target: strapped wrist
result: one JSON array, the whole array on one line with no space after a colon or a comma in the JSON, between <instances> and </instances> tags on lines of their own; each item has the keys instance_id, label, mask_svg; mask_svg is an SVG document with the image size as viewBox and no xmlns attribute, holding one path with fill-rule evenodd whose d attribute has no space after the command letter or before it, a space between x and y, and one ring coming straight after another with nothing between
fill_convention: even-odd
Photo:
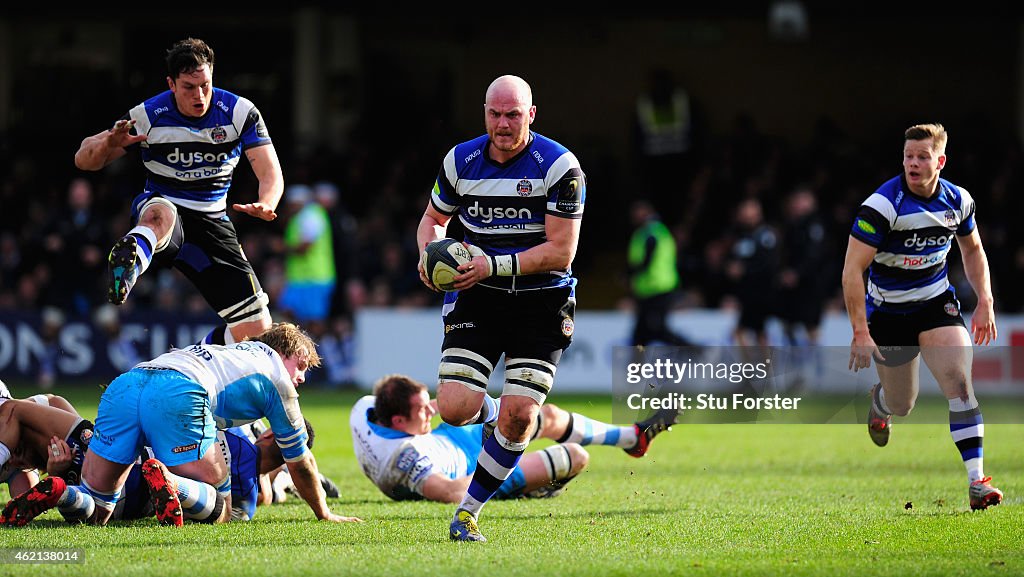
<instances>
[{"instance_id":1,"label":"strapped wrist","mask_svg":"<svg viewBox=\"0 0 1024 577\"><path fill-rule=\"evenodd\" d=\"M505 255L489 256L491 267L491 274L499 276L515 276L519 274L519 262L517 254Z\"/></svg>"}]
</instances>

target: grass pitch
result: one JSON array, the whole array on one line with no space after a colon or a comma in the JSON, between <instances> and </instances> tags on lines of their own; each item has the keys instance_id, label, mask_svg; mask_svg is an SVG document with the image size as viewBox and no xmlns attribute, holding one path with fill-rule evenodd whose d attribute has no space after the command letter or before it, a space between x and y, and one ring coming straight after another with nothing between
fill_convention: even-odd
<instances>
[{"instance_id":1,"label":"grass pitch","mask_svg":"<svg viewBox=\"0 0 1024 577\"><path fill-rule=\"evenodd\" d=\"M362 517L366 523L337 525L317 522L301 499L259 509L255 521L218 526L188 525L182 529L160 527L152 520L113 524L103 528L65 525L54 510L23 529L0 530L0 548L82 548L87 561L77 565L0 565L0 575L136 575L155 576L430 575L624 575L644 577L670 575L954 575L1024 575L1024 483L1024 424L991 424L985 434L986 471L1007 496L1002 505L983 512L969 511L965 472L945 425L896 425L890 445L882 450L870 443L864 425L681 424L657 438L645 459L632 459L614 447L590 446L591 464L558 499L493 501L484 509L480 524L488 544L450 543L446 537L453 506L426 502L398 503L388 500L362 475L353 456L347 412L359 394L305 390L300 403L316 431L315 454L323 472L339 482L343 497L330 501L334 512ZM610 398L553 396L551 402L598 419L611 419ZM88 419L95 416L98 388L61 390Z\"/></svg>"}]
</instances>

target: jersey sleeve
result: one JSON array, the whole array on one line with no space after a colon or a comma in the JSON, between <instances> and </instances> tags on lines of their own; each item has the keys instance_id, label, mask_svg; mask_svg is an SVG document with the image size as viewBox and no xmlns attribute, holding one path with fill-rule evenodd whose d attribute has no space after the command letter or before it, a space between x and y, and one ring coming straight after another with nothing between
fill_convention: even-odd
<instances>
[{"instance_id":1,"label":"jersey sleeve","mask_svg":"<svg viewBox=\"0 0 1024 577\"><path fill-rule=\"evenodd\" d=\"M851 236L877 249L881 246L888 235L895 220L896 214L895 208L885 196L875 193L862 204L853 224Z\"/></svg>"},{"instance_id":2,"label":"jersey sleeve","mask_svg":"<svg viewBox=\"0 0 1024 577\"><path fill-rule=\"evenodd\" d=\"M968 236L976 229L975 216L975 203L973 197L967 190L960 188L961 198L961 221L955 233L959 236Z\"/></svg>"},{"instance_id":3,"label":"jersey sleeve","mask_svg":"<svg viewBox=\"0 0 1024 577\"><path fill-rule=\"evenodd\" d=\"M266 417L274 434L276 443L280 448L285 461L292 462L302 460L308 451L306 444L308 437L305 427L305 422L298 401L299 394L287 374L279 355L274 351L273 360L275 373L273 379L275 395L271 394L269 399Z\"/></svg>"},{"instance_id":4,"label":"jersey sleeve","mask_svg":"<svg viewBox=\"0 0 1024 577\"><path fill-rule=\"evenodd\" d=\"M548 195L546 209L547 214L563 218L578 219L582 218L586 194L586 179L577 159L571 152L567 152L555 161L548 174L551 179L547 184Z\"/></svg>"},{"instance_id":5,"label":"jersey sleeve","mask_svg":"<svg viewBox=\"0 0 1024 577\"><path fill-rule=\"evenodd\" d=\"M386 483L391 489L388 496L396 500L418 499L423 498L423 486L426 480L434 471L434 464L428 455L420 452L412 442L406 442L400 446L387 466L387 474Z\"/></svg>"},{"instance_id":6,"label":"jersey sleeve","mask_svg":"<svg viewBox=\"0 0 1024 577\"><path fill-rule=\"evenodd\" d=\"M243 149L248 149L272 143L266 124L259 111L252 102L240 96L235 106L233 122L238 127Z\"/></svg>"},{"instance_id":7,"label":"jersey sleeve","mask_svg":"<svg viewBox=\"0 0 1024 577\"><path fill-rule=\"evenodd\" d=\"M459 179L455 165L455 148L453 147L445 157L431 193L430 201L432 206L441 213L450 216L456 213L459 206L459 202L456 191L456 184Z\"/></svg>"}]
</instances>

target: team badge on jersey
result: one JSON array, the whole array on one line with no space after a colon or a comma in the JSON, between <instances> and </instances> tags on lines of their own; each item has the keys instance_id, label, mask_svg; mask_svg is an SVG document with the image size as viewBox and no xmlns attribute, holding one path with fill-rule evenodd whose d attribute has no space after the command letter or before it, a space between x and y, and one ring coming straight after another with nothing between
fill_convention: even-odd
<instances>
[{"instance_id":1,"label":"team badge on jersey","mask_svg":"<svg viewBox=\"0 0 1024 577\"><path fill-rule=\"evenodd\" d=\"M959 313L958 308L956 304L952 302L947 302L944 306L945 312L950 316L957 316Z\"/></svg>"},{"instance_id":2,"label":"team badge on jersey","mask_svg":"<svg viewBox=\"0 0 1024 577\"><path fill-rule=\"evenodd\" d=\"M533 189L533 185L528 179L523 179L518 182L517 187L517 193L521 196L525 197L530 195Z\"/></svg>"},{"instance_id":3,"label":"team badge on jersey","mask_svg":"<svg viewBox=\"0 0 1024 577\"><path fill-rule=\"evenodd\" d=\"M569 337L573 336L574 330L574 321L570 318L563 318L561 325L561 330L564 336Z\"/></svg>"},{"instance_id":4,"label":"team badge on jersey","mask_svg":"<svg viewBox=\"0 0 1024 577\"><path fill-rule=\"evenodd\" d=\"M227 137L227 132L222 126L218 126L213 128L211 132L211 137L215 143L221 143L225 141Z\"/></svg>"},{"instance_id":5,"label":"team badge on jersey","mask_svg":"<svg viewBox=\"0 0 1024 577\"><path fill-rule=\"evenodd\" d=\"M947 209L944 214L945 222L946 226L953 227L956 225L956 215L952 209Z\"/></svg>"}]
</instances>

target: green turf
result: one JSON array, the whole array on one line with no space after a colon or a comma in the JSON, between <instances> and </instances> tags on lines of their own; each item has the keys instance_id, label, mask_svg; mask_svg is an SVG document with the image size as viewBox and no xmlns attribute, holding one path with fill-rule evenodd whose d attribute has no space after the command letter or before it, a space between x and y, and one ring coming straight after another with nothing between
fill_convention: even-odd
<instances>
[{"instance_id":1,"label":"green turf","mask_svg":"<svg viewBox=\"0 0 1024 577\"><path fill-rule=\"evenodd\" d=\"M189 525L182 529L158 527L153 520L98 528L67 526L51 511L26 528L0 531L0 548L83 548L87 559L84 565L0 565L0 575L278 576L305 575L607 575L651 576L676 575L975 575L1024 575L1024 517L1021 513L1024 470L1024 425L996 424L986 429L986 469L1008 496L1002 505L981 513L969 511L964 471L945 425L896 425L890 445L881 450L870 443L863 425L682 424L657 439L647 457L633 460L616 448L590 447L591 464L559 499L492 502L484 510L480 527L491 542L484 544L449 543L446 530L454 507L435 503L396 503L385 499L362 475L354 459L347 424L354 393L303 392L302 407L318 433L315 452L323 471L340 484L343 498L331 501L333 511L366 519L360 526L318 523L301 500L259 509L255 521L214 527ZM611 418L608 397L553 397L552 402L597 418ZM98 388L65 392L85 416L95 415Z\"/></svg>"}]
</instances>

